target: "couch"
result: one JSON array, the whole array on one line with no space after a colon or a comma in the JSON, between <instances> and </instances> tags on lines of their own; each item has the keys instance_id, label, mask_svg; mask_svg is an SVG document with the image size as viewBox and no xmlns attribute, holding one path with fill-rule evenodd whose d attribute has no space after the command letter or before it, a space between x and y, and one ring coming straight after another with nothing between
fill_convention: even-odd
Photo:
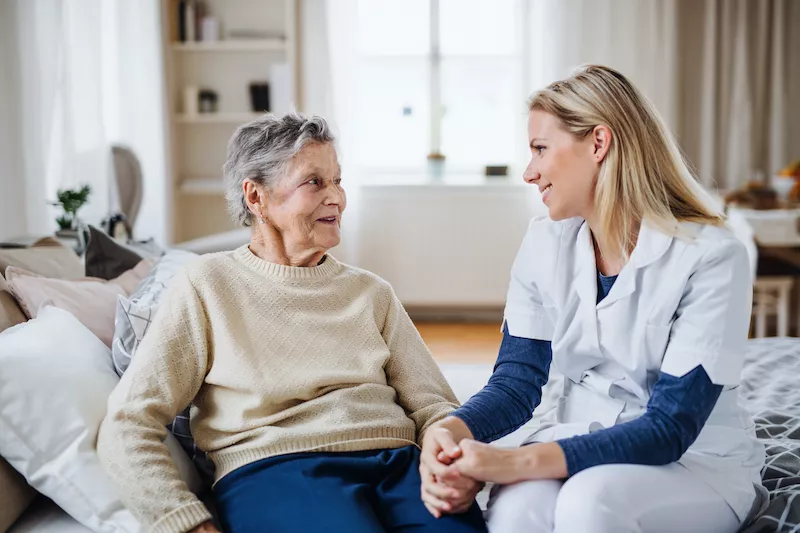
<instances>
[{"instance_id":1,"label":"couch","mask_svg":"<svg viewBox=\"0 0 800 533\"><path fill-rule=\"evenodd\" d=\"M800 367L800 339L756 339L749 344L741 391L741 401L755 419L758 435L767 447L767 465L762 473L765 485L769 490L769 498L754 507L754 522L742 531L749 533L796 531L800 526L800 458L800 390L795 383ZM28 485L23 477L0 456L0 533L86 533L90 531ZM0 333L13 326L26 321L26 315L9 292L2 274L9 264L51 277L81 277L84 268L73 252L52 239L44 239L35 243L26 255L9 258L10 254L0 247ZM490 364L474 365L459 364L441 366L460 401L466 400L486 383L492 370ZM562 378L554 373L544 391L542 402L536 414L544 412L557 403ZM537 422L536 418L498 443L505 446L516 446L528 435ZM479 495L479 503L485 506L488 490Z\"/></svg>"},{"instance_id":2,"label":"couch","mask_svg":"<svg viewBox=\"0 0 800 533\"><path fill-rule=\"evenodd\" d=\"M92 531L75 520L55 504L28 485L23 477L12 468L8 462L0 456L0 533L85 533ZM10 292L8 285L2 274L8 266L21 267L31 272L53 278L73 279L83 277L85 268L72 251L53 239L43 239L24 249L7 250L0 247L0 333L27 320L26 315ZM491 372L491 365L451 365L443 370L456 385L454 389L462 401L477 391L487 380ZM180 247L192 249L200 253L209 252L208 243L203 246L192 246ZM526 435L527 427L509 438L518 442ZM220 243L211 243L211 248L217 248ZM486 502L487 492L481 498L482 503ZM512 444L508 437L504 442ZM235 235L238 241L241 235ZM221 248L230 248L229 244Z\"/></svg>"},{"instance_id":3,"label":"couch","mask_svg":"<svg viewBox=\"0 0 800 533\"><path fill-rule=\"evenodd\" d=\"M73 521L57 508L38 495L25 481L4 459L0 456L0 533L10 532L15 533L34 531L47 531L41 527L45 523L53 524L53 532L74 533L89 531ZM39 248L53 248L41 251L39 259L31 258L24 266L33 272L59 275L59 263L68 270L75 262L59 262L58 256L67 257L64 252L70 253L68 249L59 250L60 244L51 240L43 240L36 243ZM0 274L0 332L26 320L25 315L9 291L2 274ZM0 263L4 272L5 264Z\"/></svg>"}]
</instances>

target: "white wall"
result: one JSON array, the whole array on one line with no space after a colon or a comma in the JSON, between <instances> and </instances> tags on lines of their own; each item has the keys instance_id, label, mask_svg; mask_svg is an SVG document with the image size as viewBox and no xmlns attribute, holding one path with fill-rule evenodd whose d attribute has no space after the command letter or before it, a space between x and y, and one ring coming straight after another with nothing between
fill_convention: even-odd
<instances>
[{"instance_id":1,"label":"white wall","mask_svg":"<svg viewBox=\"0 0 800 533\"><path fill-rule=\"evenodd\" d=\"M345 234L345 238L357 238L356 257L344 257L342 251L335 252L338 257L376 273L391 283L404 305L423 306L503 306L505 299L511 266L531 217L546 212L534 188L522 185L488 184L475 186L422 185L418 186L366 186L359 192L358 227L354 236ZM346 213L344 223L349 223Z\"/></svg>"},{"instance_id":2,"label":"white wall","mask_svg":"<svg viewBox=\"0 0 800 533\"><path fill-rule=\"evenodd\" d=\"M0 1L0 74L0 139L0 240L26 234L26 220L25 183L23 177L23 163L20 139L21 124L19 113L20 94L16 81L19 79L17 53L16 2Z\"/></svg>"}]
</instances>

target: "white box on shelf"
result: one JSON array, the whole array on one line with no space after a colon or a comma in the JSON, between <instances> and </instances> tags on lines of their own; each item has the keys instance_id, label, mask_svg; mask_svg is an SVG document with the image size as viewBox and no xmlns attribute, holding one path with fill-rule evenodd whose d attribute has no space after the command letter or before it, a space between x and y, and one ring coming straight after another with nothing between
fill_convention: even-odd
<instances>
[{"instance_id":1,"label":"white box on shelf","mask_svg":"<svg viewBox=\"0 0 800 533\"><path fill-rule=\"evenodd\" d=\"M283 115L291 111L293 106L292 95L292 86L291 71L287 63L275 63L270 66L269 71L270 95L271 112L276 115Z\"/></svg>"},{"instance_id":2,"label":"white box on shelf","mask_svg":"<svg viewBox=\"0 0 800 533\"><path fill-rule=\"evenodd\" d=\"M202 19L201 26L201 40L204 42L215 42L219 40L220 32L219 20L215 17L207 16Z\"/></svg>"}]
</instances>

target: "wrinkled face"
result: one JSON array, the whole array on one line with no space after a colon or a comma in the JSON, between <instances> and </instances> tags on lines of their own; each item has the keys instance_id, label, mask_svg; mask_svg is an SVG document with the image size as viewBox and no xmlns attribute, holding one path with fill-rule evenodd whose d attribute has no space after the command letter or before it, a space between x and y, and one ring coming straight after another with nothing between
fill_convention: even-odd
<instances>
[{"instance_id":1,"label":"wrinkled face","mask_svg":"<svg viewBox=\"0 0 800 533\"><path fill-rule=\"evenodd\" d=\"M285 247L294 250L327 250L339 244L340 238L341 216L346 206L346 196L341 184L341 171L335 149L331 143L313 143L305 146L292 160L287 166L285 174L266 195L263 212L265 217L273 228L280 233Z\"/></svg>"},{"instance_id":2,"label":"wrinkled face","mask_svg":"<svg viewBox=\"0 0 800 533\"><path fill-rule=\"evenodd\" d=\"M588 219L593 211L596 180L604 152L599 155L595 133L588 135L583 139L578 139L570 133L563 129L558 118L546 112L535 110L530 112L528 124L528 136L531 153L531 160L523 175L525 182L538 186L551 219L560 220L577 216Z\"/></svg>"}]
</instances>

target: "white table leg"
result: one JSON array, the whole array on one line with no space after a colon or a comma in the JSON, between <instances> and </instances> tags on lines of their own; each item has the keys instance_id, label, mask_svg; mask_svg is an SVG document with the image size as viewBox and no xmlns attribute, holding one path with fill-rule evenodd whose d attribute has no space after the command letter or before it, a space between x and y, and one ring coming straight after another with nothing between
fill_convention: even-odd
<instances>
[{"instance_id":1,"label":"white table leg","mask_svg":"<svg viewBox=\"0 0 800 533\"><path fill-rule=\"evenodd\" d=\"M759 298L756 305L756 319L755 338L766 338L766 322L768 307L766 303L763 298Z\"/></svg>"},{"instance_id":2,"label":"white table leg","mask_svg":"<svg viewBox=\"0 0 800 533\"><path fill-rule=\"evenodd\" d=\"M777 327L777 333L779 337L788 337L789 307L789 292L791 288L791 285L785 285L780 287L778 292L777 311L778 326Z\"/></svg>"}]
</instances>

